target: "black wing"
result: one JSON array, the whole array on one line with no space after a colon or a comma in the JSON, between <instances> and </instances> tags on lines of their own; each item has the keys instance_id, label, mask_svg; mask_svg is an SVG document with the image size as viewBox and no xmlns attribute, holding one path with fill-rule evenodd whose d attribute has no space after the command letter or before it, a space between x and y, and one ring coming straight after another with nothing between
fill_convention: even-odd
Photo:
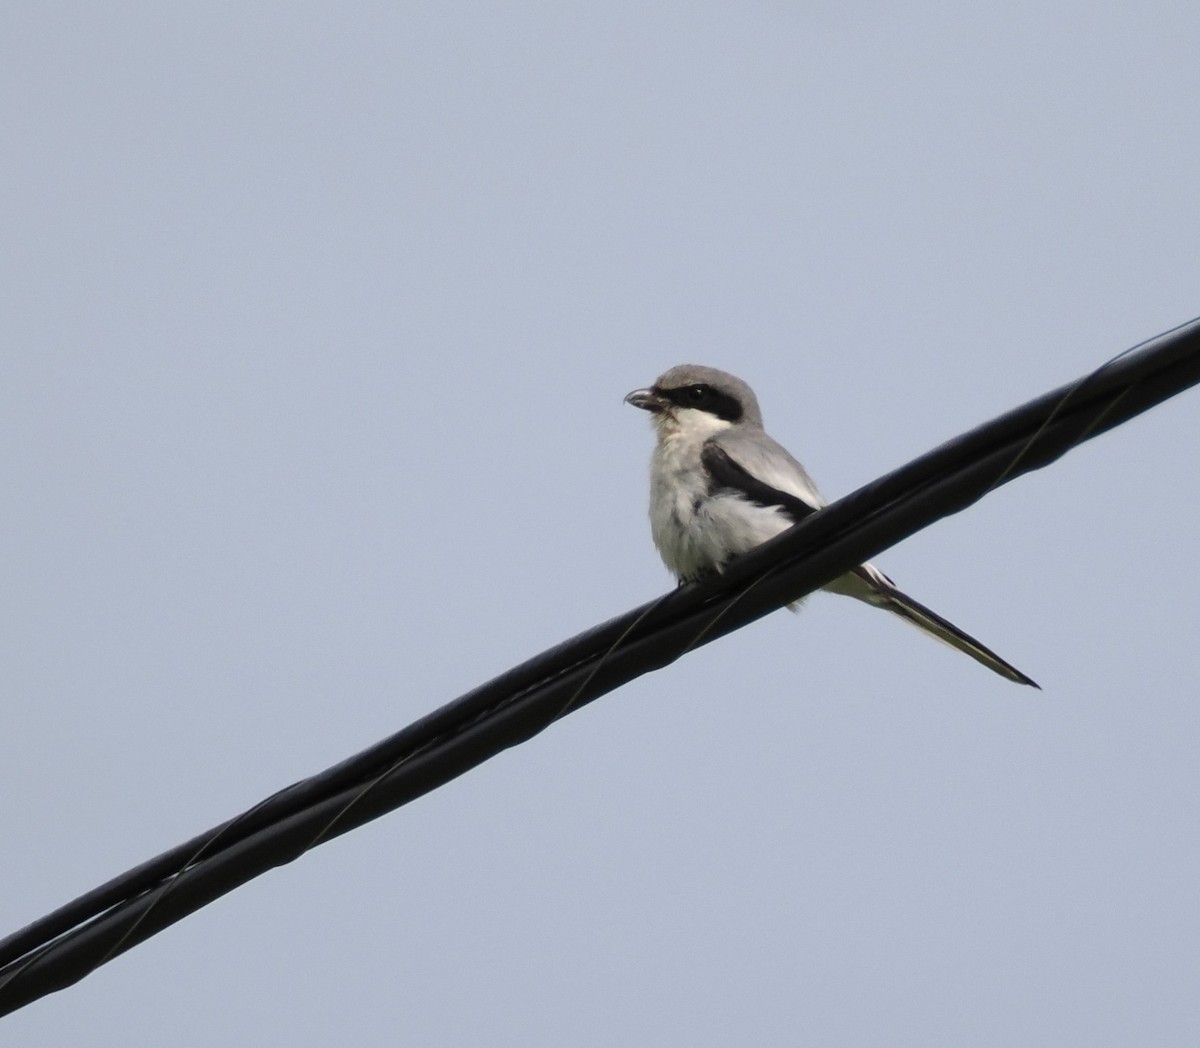
<instances>
[{"instance_id":1,"label":"black wing","mask_svg":"<svg viewBox=\"0 0 1200 1048\"><path fill-rule=\"evenodd\" d=\"M710 491L729 490L758 505L781 508L795 524L816 512L815 508L795 495L781 491L757 479L732 458L717 444L711 440L702 445L701 460L710 477Z\"/></svg>"}]
</instances>

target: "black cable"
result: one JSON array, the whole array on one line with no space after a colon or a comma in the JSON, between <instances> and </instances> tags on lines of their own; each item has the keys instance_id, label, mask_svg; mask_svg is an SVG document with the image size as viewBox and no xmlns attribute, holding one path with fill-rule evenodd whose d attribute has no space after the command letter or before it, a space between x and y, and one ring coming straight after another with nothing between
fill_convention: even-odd
<instances>
[{"instance_id":1,"label":"black cable","mask_svg":"<svg viewBox=\"0 0 1200 1048\"><path fill-rule=\"evenodd\" d=\"M506 748L524 741L561 717L626 682L801 597L932 522L968 506L1002 483L1054 461L1069 449L1200 382L1200 321L1192 321L1129 351L1079 381L1050 392L938 448L847 496L733 563L723 575L677 591L586 632L518 666L344 762L277 793L241 815L129 871L0 941L0 1016L82 978L95 968L248 880L441 785Z\"/></svg>"}]
</instances>

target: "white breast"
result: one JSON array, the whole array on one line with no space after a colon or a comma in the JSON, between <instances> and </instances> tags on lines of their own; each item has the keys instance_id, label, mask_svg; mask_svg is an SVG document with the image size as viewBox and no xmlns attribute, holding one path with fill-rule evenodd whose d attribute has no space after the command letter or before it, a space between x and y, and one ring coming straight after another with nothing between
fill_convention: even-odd
<instances>
[{"instance_id":1,"label":"white breast","mask_svg":"<svg viewBox=\"0 0 1200 1048\"><path fill-rule=\"evenodd\" d=\"M729 492L710 496L708 476L701 463L700 455L702 444L713 432L681 430L661 438L652 460L650 517L653 539L664 562L680 581L688 581L721 568L734 556L745 552L789 527L791 520L776 508L759 506Z\"/></svg>"}]
</instances>

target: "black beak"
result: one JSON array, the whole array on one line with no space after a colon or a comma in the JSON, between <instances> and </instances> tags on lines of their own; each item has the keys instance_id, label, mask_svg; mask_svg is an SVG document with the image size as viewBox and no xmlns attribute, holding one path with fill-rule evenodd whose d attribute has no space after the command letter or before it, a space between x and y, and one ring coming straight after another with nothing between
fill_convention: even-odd
<instances>
[{"instance_id":1,"label":"black beak","mask_svg":"<svg viewBox=\"0 0 1200 1048\"><path fill-rule=\"evenodd\" d=\"M624 401L638 408L655 413L663 411L666 405L662 397L652 389L639 389L631 392L625 397Z\"/></svg>"}]
</instances>

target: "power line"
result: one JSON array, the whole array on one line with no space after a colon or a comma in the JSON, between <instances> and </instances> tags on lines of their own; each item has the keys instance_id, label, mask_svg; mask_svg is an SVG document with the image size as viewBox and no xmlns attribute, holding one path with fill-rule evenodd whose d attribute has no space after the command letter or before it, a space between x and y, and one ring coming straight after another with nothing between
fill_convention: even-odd
<instances>
[{"instance_id":1,"label":"power line","mask_svg":"<svg viewBox=\"0 0 1200 1048\"><path fill-rule=\"evenodd\" d=\"M1135 347L1080 380L1050 392L967 433L850 494L733 563L722 575L676 591L575 637L510 670L340 764L278 792L242 814L117 877L0 941L0 1016L77 981L102 964L261 873L297 859L308 850L423 795L613 689L801 597L936 520L969 506L998 486L1055 460L1068 450L1200 382L1200 320L1195 320Z\"/></svg>"}]
</instances>

